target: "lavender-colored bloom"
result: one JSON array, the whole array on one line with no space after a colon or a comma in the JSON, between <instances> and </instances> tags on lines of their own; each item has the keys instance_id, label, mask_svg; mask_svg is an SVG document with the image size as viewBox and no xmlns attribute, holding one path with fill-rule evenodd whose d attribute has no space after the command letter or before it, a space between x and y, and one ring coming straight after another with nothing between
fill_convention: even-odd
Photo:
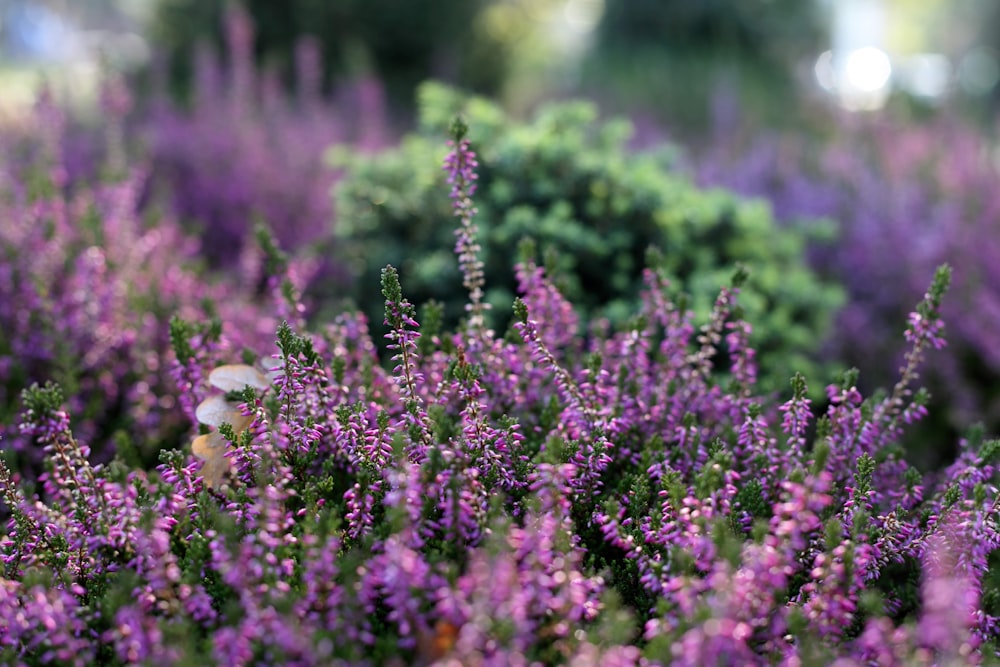
<instances>
[{"instance_id":1,"label":"lavender-colored bloom","mask_svg":"<svg viewBox=\"0 0 1000 667\"><path fill-rule=\"evenodd\" d=\"M482 329L484 314L490 304L483 304L484 265L480 256L481 250L477 240L478 229L472 220L477 212L472 201L478 176L475 169L479 164L465 137L466 127L458 118L453 125L453 139L447 143L451 149L445 159L443 167L447 174L447 181L452 187L450 194L455 215L461 223L455 233L457 238L455 250L463 277L463 286L469 291L470 299L467 309L470 315L469 328L475 331Z\"/></svg>"},{"instance_id":2,"label":"lavender-colored bloom","mask_svg":"<svg viewBox=\"0 0 1000 667\"><path fill-rule=\"evenodd\" d=\"M811 400L806 396L807 390L804 378L799 375L792 379L793 397L779 408L783 414L782 425L782 431L788 436L787 445L789 449L788 455L792 462L800 462L805 440L806 430L813 417L811 409Z\"/></svg>"},{"instance_id":3,"label":"lavender-colored bloom","mask_svg":"<svg viewBox=\"0 0 1000 667\"><path fill-rule=\"evenodd\" d=\"M40 585L27 589L16 581L0 580L0 644L1 654L18 663L27 664L27 660L36 660L42 663L55 663L79 666L93 664L96 656L96 638L91 636L83 619L78 598L83 590L48 589Z\"/></svg>"},{"instance_id":4,"label":"lavender-colored bloom","mask_svg":"<svg viewBox=\"0 0 1000 667\"><path fill-rule=\"evenodd\" d=\"M333 144L350 144L363 151L381 148L390 134L379 82L369 77L350 82L329 99L319 93L318 43L306 39L297 46L296 79L301 83L298 100L282 93L273 72L257 72L253 54L254 27L244 10L232 6L225 15L227 53L216 55L203 48L196 59L192 99L189 108L171 100L164 85L159 85L150 110L134 120L149 149L154 182L168 187L169 203L178 217L202 226L201 251L215 266L232 267L238 263L241 249L249 243L255 218L262 218L274 229L282 248L297 249L329 239L330 224L334 217L330 192L338 173L326 167L324 153ZM335 261L328 261L319 269L326 282L344 287L349 277Z\"/></svg>"},{"instance_id":5,"label":"lavender-colored bloom","mask_svg":"<svg viewBox=\"0 0 1000 667\"><path fill-rule=\"evenodd\" d=\"M177 664L180 656L176 650L165 643L163 633L156 623L156 616L145 613L136 607L123 607L117 612L112 629L108 631L103 639L114 645L118 659L125 664L172 665Z\"/></svg>"}]
</instances>

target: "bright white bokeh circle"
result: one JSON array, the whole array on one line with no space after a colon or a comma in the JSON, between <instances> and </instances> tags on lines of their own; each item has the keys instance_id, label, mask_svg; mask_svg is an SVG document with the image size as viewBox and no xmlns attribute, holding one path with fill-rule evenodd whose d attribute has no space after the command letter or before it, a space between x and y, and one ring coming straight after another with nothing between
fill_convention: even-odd
<instances>
[{"instance_id":1,"label":"bright white bokeh circle","mask_svg":"<svg viewBox=\"0 0 1000 667\"><path fill-rule=\"evenodd\" d=\"M870 46L857 49L849 53L844 64L843 75L848 85L855 90L866 92L874 92L882 89L887 85L892 74L892 67L888 55L880 49Z\"/></svg>"}]
</instances>

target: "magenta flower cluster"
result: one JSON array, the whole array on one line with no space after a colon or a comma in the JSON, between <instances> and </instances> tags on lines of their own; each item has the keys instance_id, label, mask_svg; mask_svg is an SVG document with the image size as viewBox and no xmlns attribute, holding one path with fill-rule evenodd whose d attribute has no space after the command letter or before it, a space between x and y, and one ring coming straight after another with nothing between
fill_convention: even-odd
<instances>
[{"instance_id":1,"label":"magenta flower cluster","mask_svg":"<svg viewBox=\"0 0 1000 667\"><path fill-rule=\"evenodd\" d=\"M275 346L244 335L247 320L207 336L202 312L182 304L168 329L174 354L165 363L183 398L172 409L194 435L214 404L229 417L211 420L224 446L195 457L189 448L163 450L155 471L90 460L86 437L73 430L74 397L52 384L25 389L18 437L45 457L37 485L20 483L16 471L0 463L0 497L10 517L0 543L0 661L11 664L454 665L972 665L996 657L1000 604L997 571L1000 442L970 432L955 463L927 481L905 462L900 436L926 412L914 381L924 356L943 344L940 309L951 273L942 267L908 322L906 366L892 389L865 399L852 372L827 387L828 409L815 419L805 378L796 376L784 401L756 392L756 359L738 305L743 272L722 288L709 321L700 323L668 298L668 278L647 270L641 311L627 328L582 331L571 306L530 258L520 263L514 329L504 335L475 324L451 333L422 327L394 268L384 270L385 321L372 333L363 317L345 312L319 328L303 321L301 267L261 237L270 303L230 309L225 295L215 297L219 317L278 316ZM456 252L474 305L478 259L470 199L476 157L457 136L447 163L455 181L459 236ZM390 370L380 365L373 336L385 336L393 356ZM206 483L203 465L221 455L224 473ZM234 392L231 378L253 378ZM56 349L52 338L37 340L42 349Z\"/></svg>"}]
</instances>

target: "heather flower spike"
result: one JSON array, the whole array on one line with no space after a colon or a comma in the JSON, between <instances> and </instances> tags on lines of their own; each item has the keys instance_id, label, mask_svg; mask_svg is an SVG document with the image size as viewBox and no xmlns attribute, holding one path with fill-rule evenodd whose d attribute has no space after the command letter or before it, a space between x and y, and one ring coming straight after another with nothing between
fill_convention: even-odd
<instances>
[{"instance_id":1,"label":"heather flower spike","mask_svg":"<svg viewBox=\"0 0 1000 667\"><path fill-rule=\"evenodd\" d=\"M454 215L459 218L460 226L455 232L457 238L455 250L463 277L463 285L469 292L470 301L465 308L469 313L469 327L471 331L480 332L485 325L484 316L490 305L483 302L485 279L480 246L477 239L478 227L472 222L477 211L471 199L476 190L478 160L466 137L468 126L460 116L456 116L451 127L452 139L447 142L451 150L445 158L443 168L447 174L447 183L452 186L450 194L453 204Z\"/></svg>"}]
</instances>

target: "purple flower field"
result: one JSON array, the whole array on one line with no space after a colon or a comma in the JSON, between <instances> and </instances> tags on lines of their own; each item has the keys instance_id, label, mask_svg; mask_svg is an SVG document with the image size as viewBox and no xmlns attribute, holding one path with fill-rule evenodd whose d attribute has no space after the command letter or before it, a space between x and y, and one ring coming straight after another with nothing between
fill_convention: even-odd
<instances>
[{"instance_id":1,"label":"purple flower field","mask_svg":"<svg viewBox=\"0 0 1000 667\"><path fill-rule=\"evenodd\" d=\"M707 318L695 318L659 266L645 269L638 313L618 328L582 319L544 266L525 258L514 266L519 287L509 331L491 330L476 205L480 159L460 117L441 141L440 187L452 197L453 258L468 296L463 322L452 331L407 299L406 275L389 265L382 272L383 321L370 321L351 308L322 319L309 288L350 284L343 268L314 249L333 238L332 172L322 154L334 142L365 152L390 142L373 81L357 84L340 125L331 124L333 103L316 90L296 102L268 87L243 58L225 79L203 84L228 93L183 110L164 101L136 111L122 82L108 81L94 162L72 155L73 118L50 96L43 96L29 120L0 134L0 519L0 663L15 665L691 665L882 666L996 664L1000 649L1000 441L989 437L996 420L987 373L995 373L990 285L992 175L960 142L974 135L958 126L914 129L852 128L820 155L813 173L769 157L786 144L776 138L727 155L720 144L698 154L701 181L769 197L780 219L824 215L840 221L840 238L810 260L845 285L851 297L825 354L860 367L832 378L792 377L781 395L759 390L757 357L740 303L748 274L735 265ZM912 445L956 452L928 473L915 468ZM963 435L945 443L928 424L938 404ZM922 252L899 253L917 225L926 226ZM236 21L230 41L237 52L248 28ZM810 386L825 387L825 402L811 400ZM933 150L948 135L954 153Z\"/></svg>"}]
</instances>

